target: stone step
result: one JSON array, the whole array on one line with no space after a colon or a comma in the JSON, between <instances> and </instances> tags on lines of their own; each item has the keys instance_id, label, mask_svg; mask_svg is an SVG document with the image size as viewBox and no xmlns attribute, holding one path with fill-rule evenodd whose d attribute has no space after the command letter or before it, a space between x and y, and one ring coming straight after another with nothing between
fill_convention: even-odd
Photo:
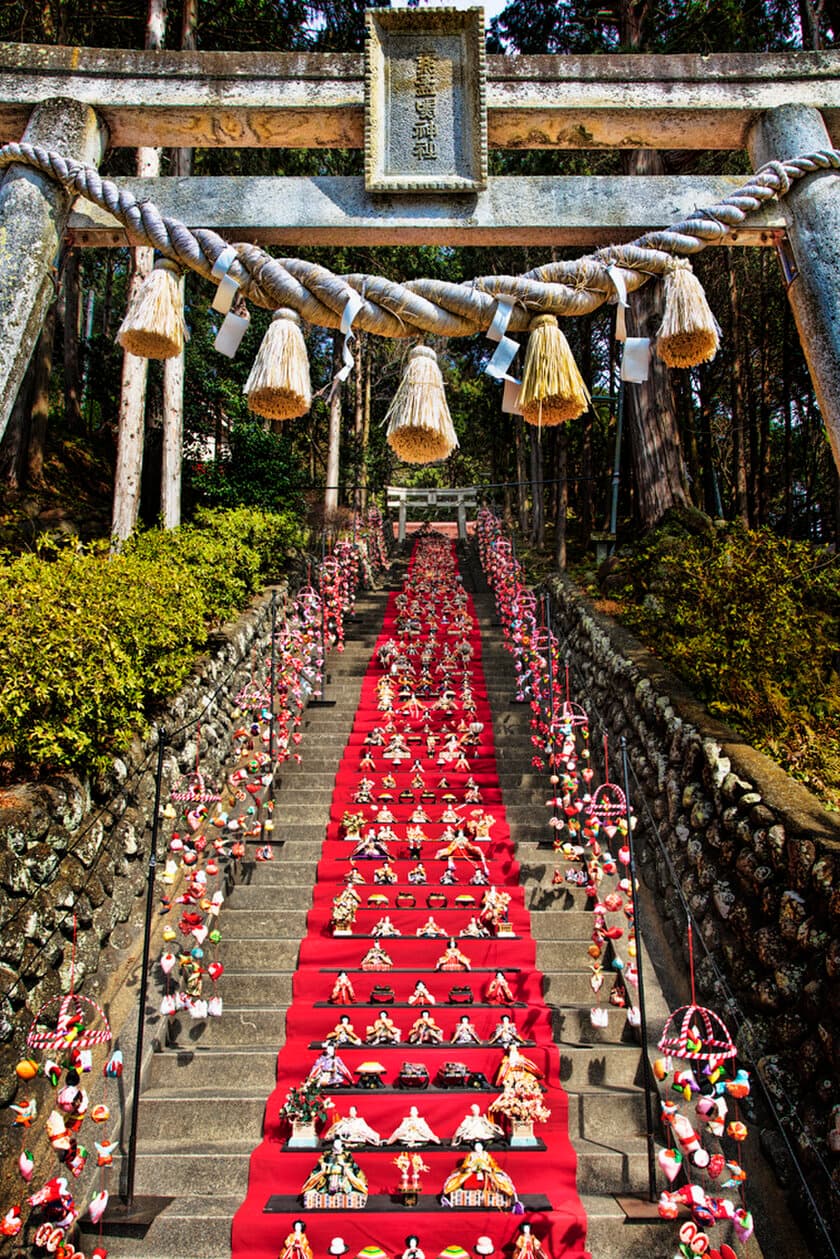
<instances>
[{"instance_id":1,"label":"stone step","mask_svg":"<svg viewBox=\"0 0 840 1259\"><path fill-rule=\"evenodd\" d=\"M201 1195L201 1186L211 1179L229 1189L239 1182L243 1195L247 1182L250 1148L257 1144L260 1133L248 1135L247 1142L233 1141L225 1153L193 1150L180 1153L160 1150L139 1150L137 1162L137 1190L139 1194L160 1192L160 1185L164 1184L168 1192L189 1195L194 1208L183 1208L193 1230L200 1220L203 1230L205 1223L215 1232L223 1213L216 1214L213 1201ZM577 1141L578 1167L577 1176L579 1191L585 1194L641 1193L647 1189L646 1142L641 1138L630 1138L621 1146L581 1139ZM154 1231L144 1239L143 1255L163 1255L165 1259L184 1253L180 1247L174 1248L174 1237L170 1239L171 1249L157 1250ZM118 1256L134 1252L120 1250L109 1242L109 1254ZM240 1206L241 1197L230 1198L230 1215ZM159 1163L160 1176L155 1190L155 1162ZM219 1237L227 1242L227 1234L218 1229ZM168 1208L167 1214L173 1221L178 1218Z\"/></svg>"},{"instance_id":2,"label":"stone step","mask_svg":"<svg viewBox=\"0 0 840 1259\"><path fill-rule=\"evenodd\" d=\"M606 1044L596 1049L592 1046L560 1046L560 1080L566 1090L596 1086L624 1088L642 1087L642 1066L640 1049L632 1044L622 1045Z\"/></svg>"},{"instance_id":3,"label":"stone step","mask_svg":"<svg viewBox=\"0 0 840 1259\"><path fill-rule=\"evenodd\" d=\"M282 864L289 862L317 862L321 856L325 830L324 823L311 827L311 837L303 838L291 838L285 825L282 810L279 815L275 814L275 823L273 832L267 837L272 846L273 858L270 862L254 863L263 865Z\"/></svg>"},{"instance_id":4,"label":"stone step","mask_svg":"<svg viewBox=\"0 0 840 1259\"><path fill-rule=\"evenodd\" d=\"M262 863L254 868L254 882L240 881L228 895L223 913L236 910L298 909L305 903L307 909L311 901L315 864L284 859L268 863ZM571 885L556 887L550 885L551 870L541 872L550 882L536 883L529 879L526 886L526 904L532 916L532 931L538 938L541 930L537 925L538 919L546 915L588 912L591 920L591 902L582 890Z\"/></svg>"},{"instance_id":5,"label":"stone step","mask_svg":"<svg viewBox=\"0 0 840 1259\"><path fill-rule=\"evenodd\" d=\"M264 1011L258 1020L245 1011L240 1018L231 1018L229 1011L222 1020L210 1020L206 1026L207 1036L190 1044L191 1028L171 1029L179 1044L154 1055L151 1062L148 1087L157 1090L182 1090L200 1089L235 1078L238 1087L253 1088L265 1097L274 1085L278 1052L284 1040L283 1016ZM593 1085L624 1088L641 1087L641 1062L639 1050L633 1046L606 1045L597 1050L584 1046L561 1046L560 1079L567 1090ZM206 1043L210 1035L218 1037L216 1048Z\"/></svg>"},{"instance_id":6,"label":"stone step","mask_svg":"<svg viewBox=\"0 0 840 1259\"><path fill-rule=\"evenodd\" d=\"M602 1142L609 1145L621 1144L626 1139L638 1140L644 1133L645 1121L644 1095L641 1089L591 1085L579 1091L567 1089L569 1100L569 1132L573 1141L578 1137L595 1142Z\"/></svg>"},{"instance_id":7,"label":"stone step","mask_svg":"<svg viewBox=\"0 0 840 1259\"><path fill-rule=\"evenodd\" d=\"M262 938L268 939L301 940L306 931L307 910L300 909L299 898L295 908L284 908L273 905L262 909L250 905L240 908L228 901L225 908L223 939L227 948L232 942ZM574 951L579 956L582 965L588 965L584 956L593 930L593 914L581 911L557 911L531 914L531 932L535 939L543 941L574 942L582 947ZM392 916L396 926L400 928L400 913L395 911ZM355 934L364 934L357 919ZM621 940L616 944L620 952Z\"/></svg>"},{"instance_id":8,"label":"stone step","mask_svg":"<svg viewBox=\"0 0 840 1259\"><path fill-rule=\"evenodd\" d=\"M244 1178L239 1194L229 1178L233 1167L220 1167L216 1155L191 1157L192 1179L186 1175L180 1179L187 1186L187 1194L177 1198L156 1217L142 1236L107 1236L108 1259L229 1259L231 1221L242 1200L247 1182L247 1160L244 1160ZM137 1192L174 1193L175 1178L167 1162L161 1169L161 1183L154 1189L154 1159L139 1155L137 1162ZM243 1159L231 1160L237 1174ZM217 1187L202 1194L201 1185ZM153 1187L147 1190L140 1187L150 1181ZM222 1197L217 1186L224 1186L225 1192Z\"/></svg>"},{"instance_id":9,"label":"stone step","mask_svg":"<svg viewBox=\"0 0 840 1259\"><path fill-rule=\"evenodd\" d=\"M233 1045L228 1041L224 1049L203 1049L203 1041L189 1046L189 1028L184 1029L186 1036L178 1034L179 1049L170 1048L152 1056L148 1079L148 1089L181 1091L199 1089L217 1084L222 1088L229 1079L235 1079L240 1087L252 1089L266 1097L275 1084L277 1055L283 1039L283 1016L279 1015L275 1049L246 1049L247 1041L240 1045ZM222 1020L210 1020L207 1026L208 1033L221 1023L223 1031L225 1020L231 1021L227 1014ZM248 1032L248 1022L246 1014L237 1027L242 1032Z\"/></svg>"},{"instance_id":10,"label":"stone step","mask_svg":"<svg viewBox=\"0 0 840 1259\"><path fill-rule=\"evenodd\" d=\"M290 881L285 884L238 885L225 902L222 922L227 933L227 914L239 913L295 911L304 906L309 909L312 899L312 881L302 881L298 883Z\"/></svg>"},{"instance_id":11,"label":"stone step","mask_svg":"<svg viewBox=\"0 0 840 1259\"><path fill-rule=\"evenodd\" d=\"M248 972L261 975L267 972L292 972L296 969L301 936L295 938L276 939L272 937L244 939L225 939L221 956L226 971L222 978L229 977L238 972L243 973Z\"/></svg>"},{"instance_id":12,"label":"stone step","mask_svg":"<svg viewBox=\"0 0 840 1259\"><path fill-rule=\"evenodd\" d=\"M591 1020L592 995L590 990L590 1004L572 1005L552 1004L552 1022L554 1038L557 1044L596 1048L596 1052L608 1045L629 1046L639 1053L639 1044L637 1035L627 1022L626 1010L601 1004L600 1008L606 1010L608 1019L606 1027L594 1027Z\"/></svg>"},{"instance_id":13,"label":"stone step","mask_svg":"<svg viewBox=\"0 0 840 1259\"><path fill-rule=\"evenodd\" d=\"M288 857L261 863L252 863L249 882L248 871L244 871L244 877L238 887L256 886L264 888L296 886L312 888L318 861L295 858L290 848ZM220 919L222 927L224 922Z\"/></svg>"},{"instance_id":14,"label":"stone step","mask_svg":"<svg viewBox=\"0 0 840 1259\"><path fill-rule=\"evenodd\" d=\"M254 1086L233 1091L228 1080L189 1091L167 1090L145 1091L141 1098L138 1128L138 1147L148 1154L158 1147L163 1151L176 1150L190 1151L203 1149L208 1152L217 1144L220 1151L235 1149L239 1143L248 1153L259 1140L262 1129L267 1094L264 1089ZM194 1192L187 1181L184 1187L172 1187L169 1192ZM157 1184L167 1183L161 1176Z\"/></svg>"},{"instance_id":15,"label":"stone step","mask_svg":"<svg viewBox=\"0 0 840 1259\"><path fill-rule=\"evenodd\" d=\"M537 968L542 971L544 977L543 990L547 1003L554 1005L606 1005L612 985L611 977L606 976L598 998L594 997L589 981L589 970L557 969L557 962L563 960L555 950L546 952L547 946L544 944L537 947ZM547 963L555 963L554 968Z\"/></svg>"},{"instance_id":16,"label":"stone step","mask_svg":"<svg viewBox=\"0 0 840 1259\"><path fill-rule=\"evenodd\" d=\"M215 991L223 1000L223 1004L243 1008L254 1007L262 1009L268 1004L284 1009L292 1002L292 972L275 970L257 974L251 970L240 972L226 968L225 972L215 985Z\"/></svg>"},{"instance_id":17,"label":"stone step","mask_svg":"<svg viewBox=\"0 0 840 1259\"><path fill-rule=\"evenodd\" d=\"M291 979L289 975L247 976L230 977L226 972L215 987L226 1001L222 1018L195 1021L175 1015L168 1020L167 1044L185 1052L212 1053L226 1049L247 1049L258 1052L278 1050L283 1040L286 1009L290 1000ZM637 1073L632 1065L634 1054L638 1062L639 1046L635 1034L627 1023L625 1010L605 1005L608 1021L606 1028L593 1027L590 1015L591 1005L551 1006L553 1035L563 1054L575 1055L578 1049L585 1049L595 1064L604 1058L607 1050L617 1048L628 1057L619 1070L632 1074L629 1082L636 1082ZM366 1018L370 1013L370 1006L360 1005L357 1018ZM395 1017L409 1017L410 1010L395 1006ZM286 995L279 1004L273 1001L271 994L278 990ZM580 1072L582 1059L576 1062L572 1056L569 1069ZM592 1069L594 1082L599 1082L601 1067L595 1065ZM231 995L225 998L226 982L231 977ZM443 1004L439 1009L448 1013L454 1008Z\"/></svg>"},{"instance_id":18,"label":"stone step","mask_svg":"<svg viewBox=\"0 0 840 1259\"><path fill-rule=\"evenodd\" d=\"M647 1147L644 1138L628 1138L613 1147L603 1140L593 1141L578 1137L574 1143L577 1155L577 1185L579 1194L629 1194L645 1192L647 1186ZM602 1258L599 1250L596 1257Z\"/></svg>"},{"instance_id":19,"label":"stone step","mask_svg":"<svg viewBox=\"0 0 840 1259\"><path fill-rule=\"evenodd\" d=\"M582 1203L588 1220L587 1247L594 1259L646 1259L666 1253L662 1222L656 1219L652 1222L629 1221L609 1190L600 1194L586 1193L582 1195Z\"/></svg>"},{"instance_id":20,"label":"stone step","mask_svg":"<svg viewBox=\"0 0 840 1259\"><path fill-rule=\"evenodd\" d=\"M209 1148L214 1142L233 1150L241 1141L250 1151L262 1130L267 1094L262 1084L231 1083L231 1072L225 1080L208 1080L204 1086L186 1090L177 1087L144 1091L141 1103L137 1138L144 1152ZM639 1089L588 1085L584 1090L568 1090L570 1136L613 1145L620 1139L638 1139L644 1130L644 1096Z\"/></svg>"}]
</instances>

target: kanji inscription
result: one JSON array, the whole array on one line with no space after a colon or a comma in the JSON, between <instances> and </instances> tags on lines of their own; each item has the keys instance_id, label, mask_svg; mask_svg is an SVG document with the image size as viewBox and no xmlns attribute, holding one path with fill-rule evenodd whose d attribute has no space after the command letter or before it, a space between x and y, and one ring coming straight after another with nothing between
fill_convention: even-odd
<instances>
[{"instance_id":1,"label":"kanji inscription","mask_svg":"<svg viewBox=\"0 0 840 1259\"><path fill-rule=\"evenodd\" d=\"M487 186L487 144L483 8L449 9L374 9L366 13L366 97L365 101L366 187L369 192L475 192Z\"/></svg>"}]
</instances>

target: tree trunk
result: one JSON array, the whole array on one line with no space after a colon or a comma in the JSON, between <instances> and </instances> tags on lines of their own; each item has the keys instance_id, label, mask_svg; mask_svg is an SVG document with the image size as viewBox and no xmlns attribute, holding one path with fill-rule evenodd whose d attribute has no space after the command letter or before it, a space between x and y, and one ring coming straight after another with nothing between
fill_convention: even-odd
<instances>
[{"instance_id":1,"label":"tree trunk","mask_svg":"<svg viewBox=\"0 0 840 1259\"><path fill-rule=\"evenodd\" d=\"M354 469L354 484L353 497L354 511L358 513L361 509L361 467L364 456L362 445L362 435L364 423L364 378L362 334L357 334L354 340L354 419L353 423Z\"/></svg>"},{"instance_id":2,"label":"tree trunk","mask_svg":"<svg viewBox=\"0 0 840 1259\"><path fill-rule=\"evenodd\" d=\"M183 0L181 37L180 46L183 51L194 51L197 47L198 0ZM177 148L170 151L170 164L172 176L188 176L192 173L193 159L193 150L188 148Z\"/></svg>"},{"instance_id":3,"label":"tree trunk","mask_svg":"<svg viewBox=\"0 0 840 1259\"><path fill-rule=\"evenodd\" d=\"M130 536L137 524L142 476L146 388L148 368L148 361L124 352L118 428L117 462L112 519L112 537L116 545ZM163 47L166 25L166 0L149 0L145 44L146 50L158 50ZM154 251L149 246L132 249L132 276L127 297L129 303L153 265ZM160 149L140 148L137 152L137 173L139 177L157 177L160 172Z\"/></svg>"},{"instance_id":4,"label":"tree trunk","mask_svg":"<svg viewBox=\"0 0 840 1259\"><path fill-rule=\"evenodd\" d=\"M593 432L593 409L591 404L581 419L581 476L577 501L581 524L581 543L584 548L588 548L594 522L593 452L592 448ZM592 319L588 316L581 321L581 356L580 365L581 373L588 388L592 390ZM568 489L566 495L568 500Z\"/></svg>"},{"instance_id":5,"label":"tree trunk","mask_svg":"<svg viewBox=\"0 0 840 1259\"><path fill-rule=\"evenodd\" d=\"M365 349L362 359L364 371L364 389L359 478L360 484L360 509L364 512L367 508L368 485L367 480L367 452L369 441L371 414L371 396L372 380L370 346L369 338L365 338Z\"/></svg>"},{"instance_id":6,"label":"tree trunk","mask_svg":"<svg viewBox=\"0 0 840 1259\"><path fill-rule=\"evenodd\" d=\"M66 252L63 270L63 358L65 417L74 433L82 432L80 342L79 334L80 314L79 253L77 249L71 249Z\"/></svg>"},{"instance_id":7,"label":"tree trunk","mask_svg":"<svg viewBox=\"0 0 840 1259\"><path fill-rule=\"evenodd\" d=\"M164 361L163 376L163 435L161 481L161 515L164 529L178 528L181 521L181 492L184 424L183 407L186 346L178 356ZM184 0L183 9L181 43L182 50L195 50L198 0ZM178 148L170 151L170 164L173 175L183 177L191 176L193 165L193 149ZM182 302L184 297L185 281L182 276L180 284Z\"/></svg>"},{"instance_id":8,"label":"tree trunk","mask_svg":"<svg viewBox=\"0 0 840 1259\"><path fill-rule=\"evenodd\" d=\"M326 483L324 503L325 517L329 518L338 508L339 495L340 451L342 412L342 382L334 380L329 406L329 422L327 458L325 479ZM334 334L333 357L333 368L334 374L341 368L342 360L343 334L337 329Z\"/></svg>"},{"instance_id":9,"label":"tree trunk","mask_svg":"<svg viewBox=\"0 0 840 1259\"><path fill-rule=\"evenodd\" d=\"M792 403L790 381L791 365L790 360L791 313L789 303L784 305L782 336L782 374L784 429L783 450L784 457L783 462L784 485L783 496L784 507L783 530L785 536L790 537L792 526L793 478L792 457Z\"/></svg>"},{"instance_id":10,"label":"tree trunk","mask_svg":"<svg viewBox=\"0 0 840 1259\"><path fill-rule=\"evenodd\" d=\"M701 370L699 384L699 427L702 485L703 489L701 507L709 516L718 517L722 515L722 506L719 501L719 493L716 479L711 421L712 397L709 387L709 373Z\"/></svg>"},{"instance_id":11,"label":"tree trunk","mask_svg":"<svg viewBox=\"0 0 840 1259\"><path fill-rule=\"evenodd\" d=\"M185 359L183 349L180 354L164 361L163 385L162 465L161 470L161 511L162 525L165 530L177 528L181 522L181 496L183 440L183 399ZM182 300L185 282L182 276L180 283Z\"/></svg>"},{"instance_id":12,"label":"tree trunk","mask_svg":"<svg viewBox=\"0 0 840 1259\"><path fill-rule=\"evenodd\" d=\"M103 297L101 330L104 338L109 339L111 334L111 321L113 292L114 250L106 250L106 268L105 289Z\"/></svg>"},{"instance_id":13,"label":"tree trunk","mask_svg":"<svg viewBox=\"0 0 840 1259\"><path fill-rule=\"evenodd\" d=\"M524 434L525 425L523 420L519 417L512 417L516 461L517 493L519 527L523 537L527 534L529 527L529 515L527 497L527 477Z\"/></svg>"},{"instance_id":14,"label":"tree trunk","mask_svg":"<svg viewBox=\"0 0 840 1259\"><path fill-rule=\"evenodd\" d=\"M568 486L567 474L568 468L568 428L563 424L557 433L556 470L555 474L557 481L557 504L555 522L555 558L558 569L564 571L567 565L567 534Z\"/></svg>"},{"instance_id":15,"label":"tree trunk","mask_svg":"<svg viewBox=\"0 0 840 1259\"><path fill-rule=\"evenodd\" d=\"M652 353L648 381L640 383L625 383L625 415L635 479L637 508L643 528L651 528L671 507L687 505L687 480L677 420L674 393L668 367ZM662 284L649 283L632 296L628 319L628 336L653 338L661 323L663 311ZM660 153L652 150L637 150L621 154L626 173L636 175L661 175L665 172Z\"/></svg>"},{"instance_id":16,"label":"tree trunk","mask_svg":"<svg viewBox=\"0 0 840 1259\"><path fill-rule=\"evenodd\" d=\"M545 539L544 501L541 433L533 426L529 426L532 499L532 512L531 543L537 547L543 547Z\"/></svg>"},{"instance_id":17,"label":"tree trunk","mask_svg":"<svg viewBox=\"0 0 840 1259\"><path fill-rule=\"evenodd\" d=\"M811 0L799 0L799 11L802 34L802 48L817 51L821 49L822 44L818 17ZM835 28L835 37L839 34Z\"/></svg>"},{"instance_id":18,"label":"tree trunk","mask_svg":"<svg viewBox=\"0 0 840 1259\"><path fill-rule=\"evenodd\" d=\"M748 504L747 435L747 409L745 393L745 378L742 324L739 306L737 280L734 267L731 247L727 249L728 259L728 272L733 348L732 398L733 474L735 490L735 514L745 525L749 524Z\"/></svg>"},{"instance_id":19,"label":"tree trunk","mask_svg":"<svg viewBox=\"0 0 840 1259\"><path fill-rule=\"evenodd\" d=\"M0 483L4 483L9 489L19 489L25 484L31 423L31 411L35 374L39 356L38 344L27 367L6 430L0 443Z\"/></svg>"},{"instance_id":20,"label":"tree trunk","mask_svg":"<svg viewBox=\"0 0 840 1259\"><path fill-rule=\"evenodd\" d=\"M33 379L33 397L30 421L30 433L27 457L27 482L36 487L43 485L43 472L50 397L50 381L52 372L53 348L57 308L55 301L49 309L44 321L38 344Z\"/></svg>"}]
</instances>

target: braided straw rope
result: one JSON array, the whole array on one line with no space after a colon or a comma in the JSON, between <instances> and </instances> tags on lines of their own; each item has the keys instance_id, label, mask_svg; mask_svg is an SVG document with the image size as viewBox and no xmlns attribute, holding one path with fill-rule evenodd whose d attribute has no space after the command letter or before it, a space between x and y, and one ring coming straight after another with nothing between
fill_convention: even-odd
<instances>
[{"instance_id":1,"label":"braided straw rope","mask_svg":"<svg viewBox=\"0 0 840 1259\"><path fill-rule=\"evenodd\" d=\"M669 228L647 233L628 244L608 247L576 260L551 263L520 276L485 276L462 284L426 279L397 283L378 276L356 274L339 276L325 268L299 259L275 259L254 243L235 243L236 259L228 269L248 300L267 309L289 306L312 324L336 329L351 292L359 293L364 301L354 320L354 328L394 339L429 334L447 337L467 336L488 329L495 312L497 295L518 299L508 326L511 331L525 331L534 313L577 315L589 313L616 296L607 268L613 266L622 270L628 292L638 289L650 278L690 264L685 259L727 236L766 202L784 197L794 182L813 172L840 169L840 150L829 149L780 162L769 162L729 197L709 208L699 209ZM230 243L208 229L191 230L178 220L162 214L151 201L140 202L94 169L37 146L14 142L0 148L0 169L17 163L37 169L72 193L82 195L111 214L125 226L130 244L152 246L164 256L212 281L211 268Z\"/></svg>"}]
</instances>

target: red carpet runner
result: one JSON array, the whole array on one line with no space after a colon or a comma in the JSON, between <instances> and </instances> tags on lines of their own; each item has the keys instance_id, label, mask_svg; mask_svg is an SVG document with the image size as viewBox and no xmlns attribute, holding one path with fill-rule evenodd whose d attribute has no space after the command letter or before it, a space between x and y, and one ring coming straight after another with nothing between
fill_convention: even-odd
<instances>
[{"instance_id":1,"label":"red carpet runner","mask_svg":"<svg viewBox=\"0 0 840 1259\"><path fill-rule=\"evenodd\" d=\"M364 679L354 726L339 769L306 937L302 942L275 1089L268 1099L263 1140L252 1156L247 1197L233 1220L232 1259L278 1259L296 1218L305 1221L305 1242L285 1250L286 1257L326 1259L333 1238L342 1238L352 1259L365 1247L400 1257L412 1233L428 1259L451 1247L487 1254L489 1238L497 1252L526 1259L582 1259L586 1220L575 1186L575 1156L567 1135L567 1099L559 1083L559 1060L535 962L535 948L501 798L478 631L469 597L460 590L452 545L433 536L418 543L403 592L391 596L381 636ZM353 1083L328 1092L335 1105L324 1131L337 1114L349 1122L351 1136L360 1136L349 1107L382 1139L345 1147L368 1184L363 1209L303 1207L301 1188L331 1148L288 1149L289 1125L279 1114L290 1088L301 1084L324 1053L323 1043L344 1015L362 1041L377 1019L387 1037L396 1024L401 1043L337 1044L336 1051ZM510 1120L492 1113L507 1135L476 1149L472 1140L451 1144L456 1130L477 1106L478 1126L502 1088L500 1075L532 1079L500 1045L505 1014L516 1027L523 1054L540 1072L550 1119L535 1126L536 1147L510 1148ZM509 893L508 920L485 939L462 935L492 891ZM333 898L352 884L360 897L351 935L332 936ZM440 1143L385 1144L414 1106ZM420 1156L419 1200L408 1208L399 1194L401 1172L394 1160L404 1154ZM430 1082L425 1088L399 1087L405 1062L425 1065ZM417 1019L438 1025L443 1043L408 1043ZM454 1184L441 1202L445 1181L463 1167L461 1193L478 1206L451 1205ZM481 1205L488 1187L511 1188L516 1192L505 1207ZM363 958L379 945L392 965L378 972L362 969ZM380 1064L371 1088L359 1087L358 1067L365 1062ZM451 1043L456 1024L471 1024L479 1042ZM452 1083L440 1080L442 1067L462 1063L468 1074ZM492 1002L498 972L502 972L512 1001ZM449 999L452 988L470 990L473 1003L460 1005ZM467 956L470 970L448 970L445 957ZM399 936L371 933L387 916ZM409 1002L420 980L432 996ZM475 1175L490 1152L492 1172ZM416 935L437 926L442 936ZM358 827L346 815L364 815Z\"/></svg>"}]
</instances>

